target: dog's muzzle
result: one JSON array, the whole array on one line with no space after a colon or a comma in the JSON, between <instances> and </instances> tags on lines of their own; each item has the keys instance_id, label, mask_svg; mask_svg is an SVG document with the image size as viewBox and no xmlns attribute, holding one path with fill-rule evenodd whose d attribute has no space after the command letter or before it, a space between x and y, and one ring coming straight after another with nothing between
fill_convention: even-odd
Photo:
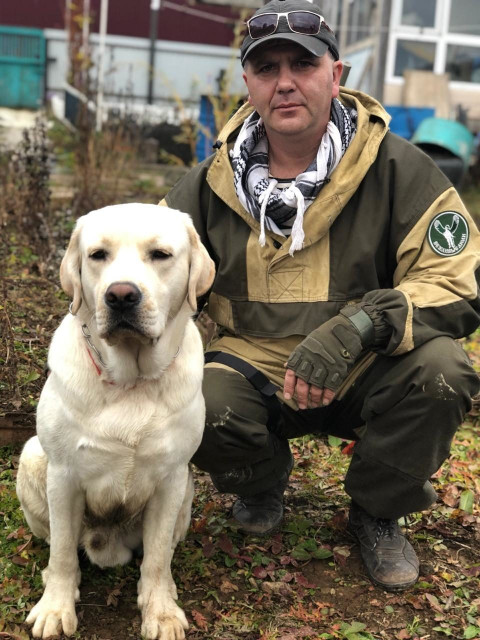
<instances>
[{"instance_id":1,"label":"dog's muzzle","mask_svg":"<svg viewBox=\"0 0 480 640\"><path fill-rule=\"evenodd\" d=\"M140 304L142 298L142 294L138 287L134 284L129 282L118 282L110 285L105 294L105 303L113 312L121 314L130 313Z\"/></svg>"},{"instance_id":2,"label":"dog's muzzle","mask_svg":"<svg viewBox=\"0 0 480 640\"><path fill-rule=\"evenodd\" d=\"M143 333L139 325L139 310L143 295L140 290L134 283L128 282L115 282L110 285L106 291L104 296L105 304L109 311L108 334L127 331L125 332Z\"/></svg>"}]
</instances>

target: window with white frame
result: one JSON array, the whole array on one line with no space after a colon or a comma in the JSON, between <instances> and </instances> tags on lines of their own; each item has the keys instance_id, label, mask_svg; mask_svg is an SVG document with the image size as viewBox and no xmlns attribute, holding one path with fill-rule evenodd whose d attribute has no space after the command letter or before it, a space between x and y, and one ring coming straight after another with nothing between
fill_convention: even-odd
<instances>
[{"instance_id":1,"label":"window with white frame","mask_svg":"<svg viewBox=\"0 0 480 640\"><path fill-rule=\"evenodd\" d=\"M404 69L409 69L429 71L433 71L434 65L436 45L430 42L424 42L408 39L398 39L397 44L395 64L395 75L402 76Z\"/></svg>"},{"instance_id":2,"label":"window with white frame","mask_svg":"<svg viewBox=\"0 0 480 640\"><path fill-rule=\"evenodd\" d=\"M412 69L427 70L437 73L448 72L452 81L467 83L480 83L480 0L394 0L392 7L391 36L388 76L393 80L402 78L404 71Z\"/></svg>"},{"instance_id":3,"label":"window with white frame","mask_svg":"<svg viewBox=\"0 0 480 640\"><path fill-rule=\"evenodd\" d=\"M459 33L474 36L480 36L480 4L479 0L455 0L455 3L452 3L449 15L449 33Z\"/></svg>"},{"instance_id":4,"label":"window with white frame","mask_svg":"<svg viewBox=\"0 0 480 640\"><path fill-rule=\"evenodd\" d=\"M465 46L454 44L450 44L447 48L447 54L445 71L450 74L450 80L455 81L478 83L480 84L480 45L477 47Z\"/></svg>"},{"instance_id":5,"label":"window with white frame","mask_svg":"<svg viewBox=\"0 0 480 640\"><path fill-rule=\"evenodd\" d=\"M401 19L401 25L420 27L433 27L435 19L436 0L423 0L419 2L418 0L403 0Z\"/></svg>"}]
</instances>

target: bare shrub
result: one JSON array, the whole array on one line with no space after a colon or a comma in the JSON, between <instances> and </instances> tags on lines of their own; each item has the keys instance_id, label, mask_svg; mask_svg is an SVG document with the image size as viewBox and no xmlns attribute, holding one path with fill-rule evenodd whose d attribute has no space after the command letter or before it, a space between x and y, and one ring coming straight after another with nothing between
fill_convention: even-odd
<instances>
[{"instance_id":1,"label":"bare shrub","mask_svg":"<svg viewBox=\"0 0 480 640\"><path fill-rule=\"evenodd\" d=\"M3 277L0 281L0 296L2 300L2 304L0 304L0 361L1 365L0 372L0 397L7 396L12 396L14 401L18 399L19 395L19 391L16 377L18 364L18 358L15 349L15 339L8 308L7 293L7 282Z\"/></svg>"},{"instance_id":2,"label":"bare shrub","mask_svg":"<svg viewBox=\"0 0 480 640\"><path fill-rule=\"evenodd\" d=\"M78 121L74 152L74 183L75 193L73 207L75 216L116 202L124 189L125 181L129 178L137 159L141 142L140 129L136 122L127 114L116 116L110 116L100 132L96 132L93 115L86 106L81 111Z\"/></svg>"},{"instance_id":3,"label":"bare shrub","mask_svg":"<svg viewBox=\"0 0 480 640\"><path fill-rule=\"evenodd\" d=\"M237 72L236 65L238 50L243 39L244 21L247 12L242 12L240 18L234 23L234 37L231 44L231 55L226 69L222 70L218 83L217 93L210 91L207 96L212 108L214 124L212 131L206 126L199 122L192 112L192 108L186 105L170 81L162 73L162 80L169 90L169 97L173 100L178 121L178 125L174 127L179 131L172 136L172 141L176 146L176 151L172 152L161 148L159 154L159 160L167 164L186 165L194 166L198 163L197 152L197 141L200 133L211 143L212 148L218 134L223 128L236 110L244 103L246 98L244 92L239 93L233 89L235 76ZM161 134L158 127L152 133L157 139ZM185 152L181 155L177 152L186 148L188 160L185 159ZM168 123L163 123L163 128L168 127Z\"/></svg>"},{"instance_id":4,"label":"bare shrub","mask_svg":"<svg viewBox=\"0 0 480 640\"><path fill-rule=\"evenodd\" d=\"M11 222L24 241L39 258L38 267L42 276L52 251L52 243L49 222L51 204L49 183L50 173L49 145L47 135L47 126L45 120L40 117L36 119L33 129L24 129L22 139L16 149L4 152L0 164L0 183L2 187L3 196L0 202L0 221L3 227Z\"/></svg>"}]
</instances>

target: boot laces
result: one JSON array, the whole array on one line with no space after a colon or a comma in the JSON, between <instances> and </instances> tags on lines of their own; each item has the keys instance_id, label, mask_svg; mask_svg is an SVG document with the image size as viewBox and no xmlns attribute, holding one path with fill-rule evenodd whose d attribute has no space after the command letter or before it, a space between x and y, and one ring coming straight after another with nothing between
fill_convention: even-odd
<instances>
[{"instance_id":1,"label":"boot laces","mask_svg":"<svg viewBox=\"0 0 480 640\"><path fill-rule=\"evenodd\" d=\"M391 539L395 536L395 520L378 518L376 520L376 534L374 543L373 548L375 548L380 540L387 537Z\"/></svg>"}]
</instances>

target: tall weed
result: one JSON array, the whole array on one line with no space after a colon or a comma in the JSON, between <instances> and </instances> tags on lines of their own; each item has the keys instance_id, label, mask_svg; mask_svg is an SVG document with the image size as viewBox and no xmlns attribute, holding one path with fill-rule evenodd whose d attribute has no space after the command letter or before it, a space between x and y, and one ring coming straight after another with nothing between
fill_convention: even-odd
<instances>
[{"instance_id":1,"label":"tall weed","mask_svg":"<svg viewBox=\"0 0 480 640\"><path fill-rule=\"evenodd\" d=\"M95 122L92 114L85 105L81 111L77 125L77 131L74 137L74 182L75 194L73 204L73 210L76 216L118 201L122 188L122 183L129 177L137 158L140 149L141 139L139 127L132 118L127 115L115 117L110 117L99 133L95 129Z\"/></svg>"},{"instance_id":2,"label":"tall weed","mask_svg":"<svg viewBox=\"0 0 480 640\"><path fill-rule=\"evenodd\" d=\"M43 117L38 117L33 128L24 130L22 140L14 151L5 151L1 154L0 169L0 184L4 195L0 201L0 224L5 228L10 222L21 238L39 258L38 267L42 276L53 249L53 244L50 231L51 195L49 184L51 168L47 125ZM7 234L2 234L2 238L7 242Z\"/></svg>"}]
</instances>

